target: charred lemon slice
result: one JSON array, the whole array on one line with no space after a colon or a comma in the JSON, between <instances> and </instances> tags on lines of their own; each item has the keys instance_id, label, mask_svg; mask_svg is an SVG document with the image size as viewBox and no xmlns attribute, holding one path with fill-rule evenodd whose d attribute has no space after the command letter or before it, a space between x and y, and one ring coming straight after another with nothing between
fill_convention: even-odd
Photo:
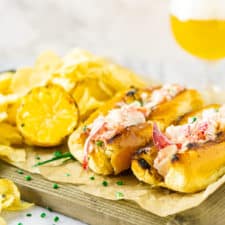
<instances>
[{"instance_id":1,"label":"charred lemon slice","mask_svg":"<svg viewBox=\"0 0 225 225\"><path fill-rule=\"evenodd\" d=\"M54 146L60 144L66 136L70 134L74 129L78 122L78 109L75 102L71 96L62 88L56 85L49 85L44 87L38 87L31 90L27 95L22 98L20 107L18 108L16 121L18 129L24 137L27 143L39 146Z\"/></svg>"}]
</instances>

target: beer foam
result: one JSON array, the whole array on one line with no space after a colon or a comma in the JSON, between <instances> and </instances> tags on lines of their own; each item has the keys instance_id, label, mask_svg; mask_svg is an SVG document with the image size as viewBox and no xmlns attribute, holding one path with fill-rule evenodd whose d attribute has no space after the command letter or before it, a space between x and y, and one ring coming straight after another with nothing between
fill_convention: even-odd
<instances>
[{"instance_id":1,"label":"beer foam","mask_svg":"<svg viewBox=\"0 0 225 225\"><path fill-rule=\"evenodd\" d=\"M171 4L170 11L172 15L183 21L194 19L195 20L225 20L225 0L171 0Z\"/></svg>"}]
</instances>

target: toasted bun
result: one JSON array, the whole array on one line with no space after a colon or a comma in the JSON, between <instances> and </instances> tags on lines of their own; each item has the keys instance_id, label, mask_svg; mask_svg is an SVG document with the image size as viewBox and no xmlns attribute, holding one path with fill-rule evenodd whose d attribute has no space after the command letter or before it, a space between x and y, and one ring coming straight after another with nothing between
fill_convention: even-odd
<instances>
[{"instance_id":1,"label":"toasted bun","mask_svg":"<svg viewBox=\"0 0 225 225\"><path fill-rule=\"evenodd\" d=\"M89 153L89 168L99 174L107 175L112 174L118 174L123 171L130 168L132 156L136 150L148 144L152 139L152 121L156 122L163 128L177 120L186 113L201 107L203 103L201 96L196 90L185 90L169 101L161 104L154 108L149 118L149 121L143 124L126 128L123 132L108 141L104 148L94 147L94 151ZM75 131L69 138L69 149L76 159L82 163L84 158L83 149L86 138L82 133L82 126ZM105 115L121 98L130 97L127 94L126 95L118 97L112 100L110 104L106 104L103 108L94 113L86 122L87 125L93 122L96 117L101 114ZM148 89L150 95L153 89ZM138 94L142 94L140 89Z\"/></svg>"},{"instance_id":2,"label":"toasted bun","mask_svg":"<svg viewBox=\"0 0 225 225\"><path fill-rule=\"evenodd\" d=\"M154 160L158 153L158 151L155 146L147 147L139 150L134 154L131 167L134 174L138 179L149 184L157 186L165 187L172 190L180 192L188 193L192 193L197 192L206 188L210 184L215 181L221 176L225 173L225 132L217 134L217 139L214 141L210 141L206 143L198 144L193 144L189 146L188 150L182 153L178 153L173 156L170 160L168 167L168 171L165 177L161 176L153 166ZM199 115L203 110L211 108L219 109L219 105L210 105L194 112L188 114L181 119L180 122L182 125L190 117Z\"/></svg>"}]
</instances>

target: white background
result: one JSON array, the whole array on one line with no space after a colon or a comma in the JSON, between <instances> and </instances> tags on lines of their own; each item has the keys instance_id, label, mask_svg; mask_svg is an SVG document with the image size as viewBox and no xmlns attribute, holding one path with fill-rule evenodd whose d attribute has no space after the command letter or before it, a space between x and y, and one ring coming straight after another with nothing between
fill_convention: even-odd
<instances>
[{"instance_id":1,"label":"white background","mask_svg":"<svg viewBox=\"0 0 225 225\"><path fill-rule=\"evenodd\" d=\"M40 0L36 1L26 0L17 0L13 1L5 0L0 0L0 61L1 69L26 64L31 64L40 52L47 49L55 50L58 54L63 54L75 47L80 47L92 51L97 54L107 56L120 61L126 65L132 65L137 72L142 72L143 68L151 77L159 78L164 82L176 82L183 83L198 87L204 83L206 75L210 75L212 80L225 86L225 77L223 71L225 71L225 63L221 62L209 66L205 63L183 51L176 43L171 34L169 20L169 0L62 0ZM213 72L207 72L209 68Z\"/></svg>"}]
</instances>

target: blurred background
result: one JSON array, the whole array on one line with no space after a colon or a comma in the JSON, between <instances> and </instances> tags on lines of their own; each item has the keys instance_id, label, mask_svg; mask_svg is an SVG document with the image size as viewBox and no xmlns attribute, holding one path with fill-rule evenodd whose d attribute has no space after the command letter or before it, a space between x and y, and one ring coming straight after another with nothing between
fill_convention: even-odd
<instances>
[{"instance_id":1,"label":"blurred background","mask_svg":"<svg viewBox=\"0 0 225 225\"><path fill-rule=\"evenodd\" d=\"M84 48L97 54L109 57L142 73L162 81L185 82L185 78L190 77L189 82L194 85L204 79L204 74L206 67L195 58L184 51L176 44L171 34L169 23L169 0L70 0L40 0L36 1L26 0L18 0L14 1L4 0L0 0L0 26L1 30L0 35L0 65L2 69L32 63L37 55L42 51L48 49L54 50L59 54L63 54L76 47ZM225 68L224 63L219 62L216 67L217 73L222 73Z\"/></svg>"}]
</instances>

